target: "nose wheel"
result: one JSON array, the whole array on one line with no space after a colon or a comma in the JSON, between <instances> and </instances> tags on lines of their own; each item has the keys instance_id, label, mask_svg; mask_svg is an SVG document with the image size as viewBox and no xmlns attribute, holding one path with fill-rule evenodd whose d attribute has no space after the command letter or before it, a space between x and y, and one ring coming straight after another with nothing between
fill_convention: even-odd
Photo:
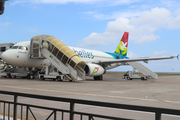
<instances>
[{"instance_id":1,"label":"nose wheel","mask_svg":"<svg viewBox=\"0 0 180 120\"><path fill-rule=\"evenodd\" d=\"M27 77L27 79L35 79L34 75L32 75L28 74Z\"/></svg>"}]
</instances>

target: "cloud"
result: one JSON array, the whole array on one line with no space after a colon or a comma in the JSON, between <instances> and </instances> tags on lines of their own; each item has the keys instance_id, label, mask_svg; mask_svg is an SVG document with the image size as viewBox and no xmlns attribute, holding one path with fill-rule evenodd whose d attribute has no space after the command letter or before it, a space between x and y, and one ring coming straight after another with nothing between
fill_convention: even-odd
<instances>
[{"instance_id":1,"label":"cloud","mask_svg":"<svg viewBox=\"0 0 180 120\"><path fill-rule=\"evenodd\" d=\"M131 58L139 58L141 56L139 55L138 55L130 51L128 51L127 56Z\"/></svg>"},{"instance_id":2,"label":"cloud","mask_svg":"<svg viewBox=\"0 0 180 120\"><path fill-rule=\"evenodd\" d=\"M168 51L156 51L151 55L154 56L166 56L168 53Z\"/></svg>"},{"instance_id":3,"label":"cloud","mask_svg":"<svg viewBox=\"0 0 180 120\"><path fill-rule=\"evenodd\" d=\"M62 4L73 3L77 3L90 4L94 4L99 3L113 6L121 4L128 4L136 2L138 2L141 0L110 0L112 1L106 0L17 0L12 3L10 4L12 5L24 3L28 3L26 2L31 3L38 4L38 3L53 4Z\"/></svg>"},{"instance_id":4,"label":"cloud","mask_svg":"<svg viewBox=\"0 0 180 120\"><path fill-rule=\"evenodd\" d=\"M136 12L132 11L121 12L117 11L119 12L114 12L110 14L106 15L108 14L103 14L99 13L96 11L89 11L87 12L83 12L87 15L90 15L99 20L102 20L115 19L122 17L126 18L137 17L141 15L141 12L137 11Z\"/></svg>"},{"instance_id":5,"label":"cloud","mask_svg":"<svg viewBox=\"0 0 180 120\"><path fill-rule=\"evenodd\" d=\"M0 31L2 31L6 30L6 28L10 26L12 23L13 22L6 22L4 23L0 23Z\"/></svg>"},{"instance_id":6,"label":"cloud","mask_svg":"<svg viewBox=\"0 0 180 120\"><path fill-rule=\"evenodd\" d=\"M28 32L32 33L36 33L39 32L35 29L28 29Z\"/></svg>"},{"instance_id":7,"label":"cloud","mask_svg":"<svg viewBox=\"0 0 180 120\"><path fill-rule=\"evenodd\" d=\"M180 5L180 2L176 0L162 0L162 3L167 6L169 7L178 6Z\"/></svg>"},{"instance_id":8,"label":"cloud","mask_svg":"<svg viewBox=\"0 0 180 120\"><path fill-rule=\"evenodd\" d=\"M13 5L25 3L30 2L27 0L17 0L15 1L10 3L10 5Z\"/></svg>"},{"instance_id":9,"label":"cloud","mask_svg":"<svg viewBox=\"0 0 180 120\"><path fill-rule=\"evenodd\" d=\"M0 26L8 27L9 26L13 23L9 22L6 22L4 23L0 23Z\"/></svg>"},{"instance_id":10,"label":"cloud","mask_svg":"<svg viewBox=\"0 0 180 120\"><path fill-rule=\"evenodd\" d=\"M180 21L179 23L180 19L180 15L179 15L175 17L174 17L170 23L169 21L168 27L171 29L180 29Z\"/></svg>"},{"instance_id":11,"label":"cloud","mask_svg":"<svg viewBox=\"0 0 180 120\"><path fill-rule=\"evenodd\" d=\"M129 4L139 2L143 1L141 0L110 0L112 1L109 0L109 4L113 6L125 4Z\"/></svg>"},{"instance_id":12,"label":"cloud","mask_svg":"<svg viewBox=\"0 0 180 120\"><path fill-rule=\"evenodd\" d=\"M155 32L156 31L160 29L180 29L180 13L179 15L175 15L173 16L171 12L167 9L165 8L161 8L155 7L157 8L154 8L149 11L143 11L140 16L136 17L128 18L124 17L120 17L114 20L107 23L107 26L104 32L103 33L99 33L93 32L88 36L82 40L82 46L90 46L95 45L97 46L102 45L106 45L114 43L122 37L124 31L126 31L130 33L129 35L129 39L130 41L134 41L134 43L141 44L150 42L155 40L160 37L159 36L154 34Z\"/></svg>"},{"instance_id":13,"label":"cloud","mask_svg":"<svg viewBox=\"0 0 180 120\"><path fill-rule=\"evenodd\" d=\"M170 15L171 15L170 11L164 8L155 8L151 9L151 11L144 11L140 17L136 18L132 18L131 20L131 24L136 25L148 25L146 24L153 26L161 27L163 26L170 21Z\"/></svg>"},{"instance_id":14,"label":"cloud","mask_svg":"<svg viewBox=\"0 0 180 120\"><path fill-rule=\"evenodd\" d=\"M60 4L73 3L85 3L89 4L90 3L96 3L101 1L105 1L103 0L37 0L39 1L36 0L31 1L34 3L44 3L48 4L46 3L56 4Z\"/></svg>"}]
</instances>

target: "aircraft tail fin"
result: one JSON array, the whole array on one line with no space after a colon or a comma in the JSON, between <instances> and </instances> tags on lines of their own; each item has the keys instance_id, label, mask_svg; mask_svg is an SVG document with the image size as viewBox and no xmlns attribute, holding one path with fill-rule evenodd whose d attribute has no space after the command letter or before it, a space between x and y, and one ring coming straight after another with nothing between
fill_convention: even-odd
<instances>
[{"instance_id":1,"label":"aircraft tail fin","mask_svg":"<svg viewBox=\"0 0 180 120\"><path fill-rule=\"evenodd\" d=\"M117 54L121 56L127 56L128 42L128 37L129 33L128 32L124 32L124 33L120 42L119 43L118 47L117 47L115 52L113 53L116 54Z\"/></svg>"}]
</instances>

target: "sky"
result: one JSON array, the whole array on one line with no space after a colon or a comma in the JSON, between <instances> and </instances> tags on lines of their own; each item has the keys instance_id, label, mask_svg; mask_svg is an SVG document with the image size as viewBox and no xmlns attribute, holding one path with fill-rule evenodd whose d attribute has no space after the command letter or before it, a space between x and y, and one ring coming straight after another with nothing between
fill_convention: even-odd
<instances>
[{"instance_id":1,"label":"sky","mask_svg":"<svg viewBox=\"0 0 180 120\"><path fill-rule=\"evenodd\" d=\"M0 16L0 37L1 35L0 43L15 43L25 41L29 41L34 36L44 34L51 35L59 39L69 46L80 47L84 48L110 52L114 52L124 32L129 32L128 57L132 58L145 57L177 56L180 52L180 1L176 0L104 0L10 0L5 3L5 10L4 14ZM148 61L148 64L141 62L144 65L155 72L180 72L180 61L176 59L171 59L169 60ZM111 70L112 71L123 71L132 70L132 67L128 66L121 66Z\"/></svg>"}]
</instances>

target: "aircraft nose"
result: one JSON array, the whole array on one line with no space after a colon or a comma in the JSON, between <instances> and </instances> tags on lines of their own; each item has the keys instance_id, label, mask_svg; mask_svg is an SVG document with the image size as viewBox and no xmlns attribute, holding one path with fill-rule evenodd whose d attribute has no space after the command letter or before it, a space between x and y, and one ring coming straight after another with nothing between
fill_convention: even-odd
<instances>
[{"instance_id":1,"label":"aircraft nose","mask_svg":"<svg viewBox=\"0 0 180 120\"><path fill-rule=\"evenodd\" d=\"M9 58L6 51L2 53L1 56L2 60L6 62L10 61L8 60Z\"/></svg>"}]
</instances>

